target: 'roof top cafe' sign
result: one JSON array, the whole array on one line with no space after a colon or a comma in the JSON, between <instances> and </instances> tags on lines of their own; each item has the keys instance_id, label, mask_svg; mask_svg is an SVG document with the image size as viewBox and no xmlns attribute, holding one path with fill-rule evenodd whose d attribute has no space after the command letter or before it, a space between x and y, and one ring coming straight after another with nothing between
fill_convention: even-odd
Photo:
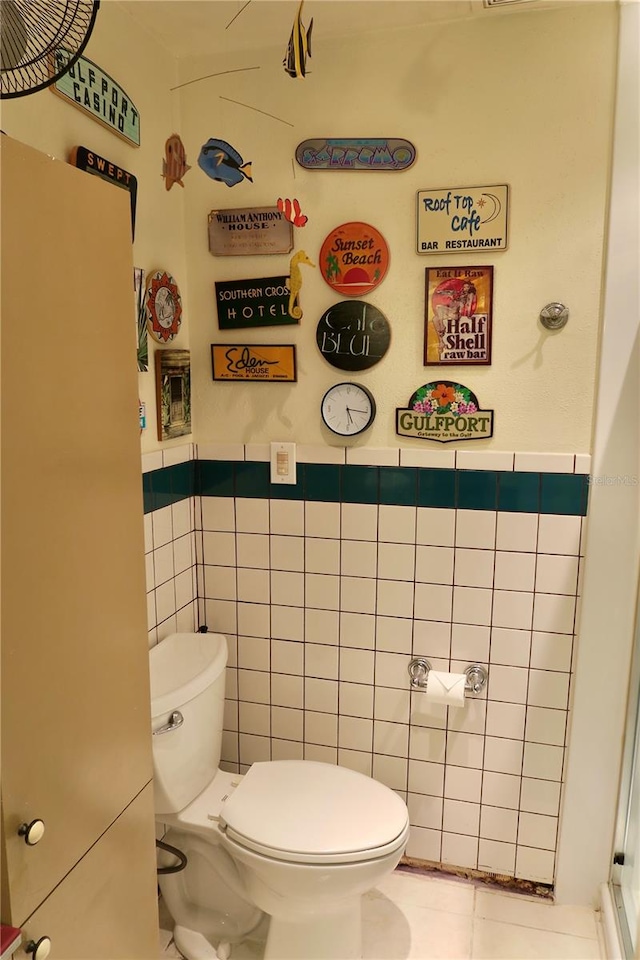
<instances>
[{"instance_id":1,"label":"'roof top cafe' sign","mask_svg":"<svg viewBox=\"0 0 640 960\"><path fill-rule=\"evenodd\" d=\"M138 111L131 99L121 87L99 67L91 61L81 56L51 87L52 91L70 102L113 131L134 146L140 146L140 119ZM59 48L54 52L56 70L63 68L71 59L70 53L64 48Z\"/></svg>"},{"instance_id":2,"label":"'roof top cafe' sign","mask_svg":"<svg viewBox=\"0 0 640 960\"><path fill-rule=\"evenodd\" d=\"M505 250L508 244L507 229L509 186L504 184L478 187L457 187L420 191L417 195L417 250L418 254L433 253L461 253L477 249Z\"/></svg>"}]
</instances>

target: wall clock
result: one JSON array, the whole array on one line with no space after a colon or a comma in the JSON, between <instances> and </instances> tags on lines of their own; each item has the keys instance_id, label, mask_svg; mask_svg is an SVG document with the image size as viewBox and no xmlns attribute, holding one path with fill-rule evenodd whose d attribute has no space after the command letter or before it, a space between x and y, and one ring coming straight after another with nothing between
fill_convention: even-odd
<instances>
[{"instance_id":1,"label":"wall clock","mask_svg":"<svg viewBox=\"0 0 640 960\"><path fill-rule=\"evenodd\" d=\"M321 415L326 426L334 433L340 436L354 436L363 432L372 424L376 414L376 406L374 398L370 391L362 385L348 382L332 385L321 400Z\"/></svg>"},{"instance_id":2,"label":"wall clock","mask_svg":"<svg viewBox=\"0 0 640 960\"><path fill-rule=\"evenodd\" d=\"M380 361L389 347L391 334L389 324L383 313L373 305L360 300L340 301L325 311L317 325L316 338L318 347L326 360L334 366L343 370L356 371L367 369Z\"/></svg>"},{"instance_id":3,"label":"wall clock","mask_svg":"<svg viewBox=\"0 0 640 960\"><path fill-rule=\"evenodd\" d=\"M148 329L154 339L161 343L165 343L174 339L180 330L182 312L181 297L176 283L172 276L165 271L157 271L151 277L148 283L145 303Z\"/></svg>"}]
</instances>

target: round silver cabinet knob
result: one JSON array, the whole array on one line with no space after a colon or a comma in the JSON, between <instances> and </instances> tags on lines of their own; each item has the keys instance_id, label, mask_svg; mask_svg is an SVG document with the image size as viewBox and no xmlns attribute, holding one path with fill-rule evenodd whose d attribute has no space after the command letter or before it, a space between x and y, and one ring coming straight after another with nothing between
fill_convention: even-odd
<instances>
[{"instance_id":1,"label":"round silver cabinet knob","mask_svg":"<svg viewBox=\"0 0 640 960\"><path fill-rule=\"evenodd\" d=\"M18 830L18 834L24 838L26 844L32 846L37 844L43 837L45 830L45 823L40 819L35 819L28 823L23 823Z\"/></svg>"},{"instance_id":2,"label":"round silver cabinet knob","mask_svg":"<svg viewBox=\"0 0 640 960\"><path fill-rule=\"evenodd\" d=\"M52 942L50 938L46 936L43 936L36 941L31 940L24 947L25 952L32 955L33 960L45 960L49 955L51 950Z\"/></svg>"}]
</instances>

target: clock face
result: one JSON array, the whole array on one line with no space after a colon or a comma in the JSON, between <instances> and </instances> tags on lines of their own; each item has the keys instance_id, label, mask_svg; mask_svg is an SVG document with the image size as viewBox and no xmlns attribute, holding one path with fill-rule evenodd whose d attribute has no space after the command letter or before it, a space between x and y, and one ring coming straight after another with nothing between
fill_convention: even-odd
<instances>
[{"instance_id":1,"label":"clock face","mask_svg":"<svg viewBox=\"0 0 640 960\"><path fill-rule=\"evenodd\" d=\"M372 424L376 413L375 401L371 393L364 387L358 384L345 382L333 386L327 391L322 400L321 407L322 418L327 427L336 434L342 436L354 436L362 432Z\"/></svg>"}]
</instances>

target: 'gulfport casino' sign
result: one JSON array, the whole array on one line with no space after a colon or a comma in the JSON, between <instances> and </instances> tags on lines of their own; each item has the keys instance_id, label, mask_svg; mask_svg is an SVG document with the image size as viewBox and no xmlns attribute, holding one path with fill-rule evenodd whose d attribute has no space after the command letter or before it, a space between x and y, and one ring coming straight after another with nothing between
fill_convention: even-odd
<instances>
[{"instance_id":1,"label":"'gulfport casino' sign","mask_svg":"<svg viewBox=\"0 0 640 960\"><path fill-rule=\"evenodd\" d=\"M140 115L131 99L121 87L99 67L91 61L81 56L51 87L52 91L88 114L94 119L106 126L134 146L140 146ZM54 52L56 70L63 68L71 59L69 52L63 48L59 48Z\"/></svg>"}]
</instances>

